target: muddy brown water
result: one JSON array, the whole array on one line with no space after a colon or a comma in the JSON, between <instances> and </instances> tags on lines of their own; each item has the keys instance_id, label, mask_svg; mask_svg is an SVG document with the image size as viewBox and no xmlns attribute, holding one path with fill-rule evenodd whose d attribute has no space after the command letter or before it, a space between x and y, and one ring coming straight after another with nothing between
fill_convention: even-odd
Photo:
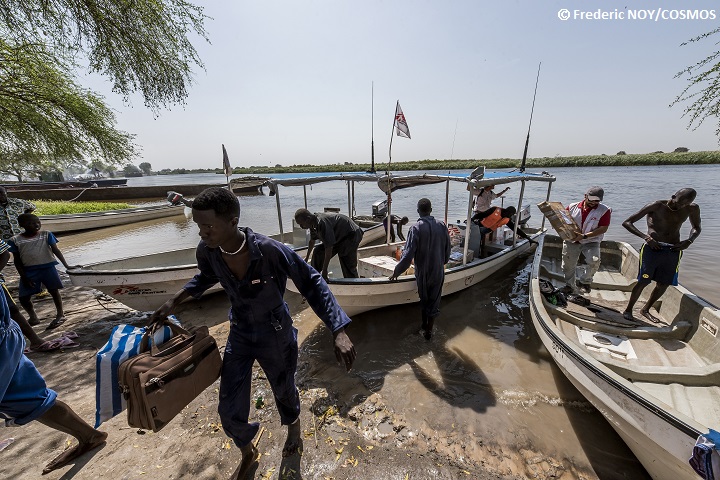
<instances>
[{"instance_id":1,"label":"muddy brown water","mask_svg":"<svg viewBox=\"0 0 720 480\"><path fill-rule=\"evenodd\" d=\"M335 367L327 332L308 311L296 311L296 324L303 338L299 378L306 386L325 387L336 392L348 409L376 391L397 412L402 413L412 428L438 438L438 442L450 442L458 436L500 446L519 465L531 450L558 462L572 478L647 478L647 474L612 428L559 371L534 332L529 313L527 289L531 258L521 258L491 278L465 291L443 298L435 337L428 343L419 334L419 309L417 305L388 308L357 315L348 331L360 355L349 376ZM718 215L712 203L719 192L720 166L567 168L552 170L558 179L553 188L552 199L568 203L579 200L587 187L598 183L606 189L605 202L613 208L613 219L607 238L628 241L638 248L640 241L620 227L623 220L651 200L668 198L675 191L688 185L697 189L703 223L703 234L684 255L680 275L681 283L717 305L720 301L717 285L716 241L720 238ZM198 229L187 219L177 218L60 237L60 247L71 265L196 245ZM241 222L269 235L278 232L274 197L242 197ZM412 217L418 194L432 199L437 217L443 218L444 185L424 187L422 192L400 191L394 198L394 212ZM309 209L320 212L324 206L338 206L347 212L346 185L308 188ZM302 188L281 190L285 231L290 230L292 213L304 204ZM383 197L374 184L356 185L357 213L369 214L369 204ZM450 222L463 218L468 194L455 186L450 199ZM546 188L529 184L525 192L530 205L545 199ZM513 185L506 202L516 202L519 188ZM540 218L539 212L533 211L533 222ZM199 174L198 181L208 181Z\"/></svg>"}]
</instances>

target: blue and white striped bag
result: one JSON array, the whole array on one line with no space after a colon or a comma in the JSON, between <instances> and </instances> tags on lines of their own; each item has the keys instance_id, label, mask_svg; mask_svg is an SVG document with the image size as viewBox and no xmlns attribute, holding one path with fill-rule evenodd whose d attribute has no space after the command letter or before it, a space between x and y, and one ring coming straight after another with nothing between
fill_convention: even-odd
<instances>
[{"instance_id":1,"label":"blue and white striped bag","mask_svg":"<svg viewBox=\"0 0 720 480\"><path fill-rule=\"evenodd\" d=\"M126 360L138 354L139 347L146 328L122 324L114 327L109 340L96 354L96 415L95 428L126 409L126 402L120 390L118 378L119 365ZM150 340L150 344L155 343L159 345L170 339L173 335L170 327L166 326L157 331ZM175 316L171 315L167 319L180 326L180 323Z\"/></svg>"}]
</instances>

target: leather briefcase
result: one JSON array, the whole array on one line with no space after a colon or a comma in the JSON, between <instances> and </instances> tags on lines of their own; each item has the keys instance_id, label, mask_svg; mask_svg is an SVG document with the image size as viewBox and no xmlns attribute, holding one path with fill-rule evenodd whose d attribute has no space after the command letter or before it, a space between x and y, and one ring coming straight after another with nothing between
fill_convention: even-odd
<instances>
[{"instance_id":1,"label":"leather briefcase","mask_svg":"<svg viewBox=\"0 0 720 480\"><path fill-rule=\"evenodd\" d=\"M159 347L153 344L149 351L147 345L154 329L149 327L142 341L139 354L120 364L118 374L119 383L127 404L128 420L129 426L157 432L170 422L175 416L219 377L221 369L222 361L215 339L210 335L206 326L197 328L191 333L169 322L165 322L173 331L175 335Z\"/></svg>"}]
</instances>

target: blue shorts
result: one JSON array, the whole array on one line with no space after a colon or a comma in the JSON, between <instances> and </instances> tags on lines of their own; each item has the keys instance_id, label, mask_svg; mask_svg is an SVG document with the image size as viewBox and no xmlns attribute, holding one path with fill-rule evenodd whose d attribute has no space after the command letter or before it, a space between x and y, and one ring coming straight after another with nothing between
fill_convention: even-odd
<instances>
[{"instance_id":1,"label":"blue shorts","mask_svg":"<svg viewBox=\"0 0 720 480\"><path fill-rule=\"evenodd\" d=\"M54 265L50 265L48 266L24 271L26 277L34 282L34 287L28 287L21 280L19 283L19 297L28 297L34 294L40 293L42 289L41 285L43 285L49 290L57 290L63 288L62 282Z\"/></svg>"},{"instance_id":2,"label":"blue shorts","mask_svg":"<svg viewBox=\"0 0 720 480\"><path fill-rule=\"evenodd\" d=\"M0 420L4 420L7 426L26 424L40 417L48 411L55 403L57 395L55 391L48 389L44 380L32 362L23 353L25 342L19 327L14 321L10 320L7 328L0 327Z\"/></svg>"},{"instance_id":3,"label":"blue shorts","mask_svg":"<svg viewBox=\"0 0 720 480\"><path fill-rule=\"evenodd\" d=\"M682 254L681 250L674 251L668 246L662 246L660 250L654 250L645 244L641 247L640 256L640 264L639 273L637 278L639 283L649 283L654 280L657 284L678 286L678 276L680 261Z\"/></svg>"}]
</instances>

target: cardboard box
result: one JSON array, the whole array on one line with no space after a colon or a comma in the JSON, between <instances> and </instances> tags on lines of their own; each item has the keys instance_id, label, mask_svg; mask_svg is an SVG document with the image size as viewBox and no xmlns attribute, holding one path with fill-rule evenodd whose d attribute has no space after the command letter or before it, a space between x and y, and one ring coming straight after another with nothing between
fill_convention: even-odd
<instances>
[{"instance_id":1,"label":"cardboard box","mask_svg":"<svg viewBox=\"0 0 720 480\"><path fill-rule=\"evenodd\" d=\"M372 278L389 277L393 272L398 262L393 257L387 256L374 256L358 259L358 272L362 278ZM414 275L414 267L410 266L402 275Z\"/></svg>"},{"instance_id":2,"label":"cardboard box","mask_svg":"<svg viewBox=\"0 0 720 480\"><path fill-rule=\"evenodd\" d=\"M572 218L569 213L560 202L543 202L538 204L538 207L543 214L549 221L552 226L563 240L572 240L578 235L582 233L581 229Z\"/></svg>"},{"instance_id":3,"label":"cardboard box","mask_svg":"<svg viewBox=\"0 0 720 480\"><path fill-rule=\"evenodd\" d=\"M451 253L450 258L448 262L445 266L447 268L451 268L463 264L463 247L459 246L451 248ZM468 263L474 259L474 251L469 249L468 250L466 258Z\"/></svg>"}]
</instances>

